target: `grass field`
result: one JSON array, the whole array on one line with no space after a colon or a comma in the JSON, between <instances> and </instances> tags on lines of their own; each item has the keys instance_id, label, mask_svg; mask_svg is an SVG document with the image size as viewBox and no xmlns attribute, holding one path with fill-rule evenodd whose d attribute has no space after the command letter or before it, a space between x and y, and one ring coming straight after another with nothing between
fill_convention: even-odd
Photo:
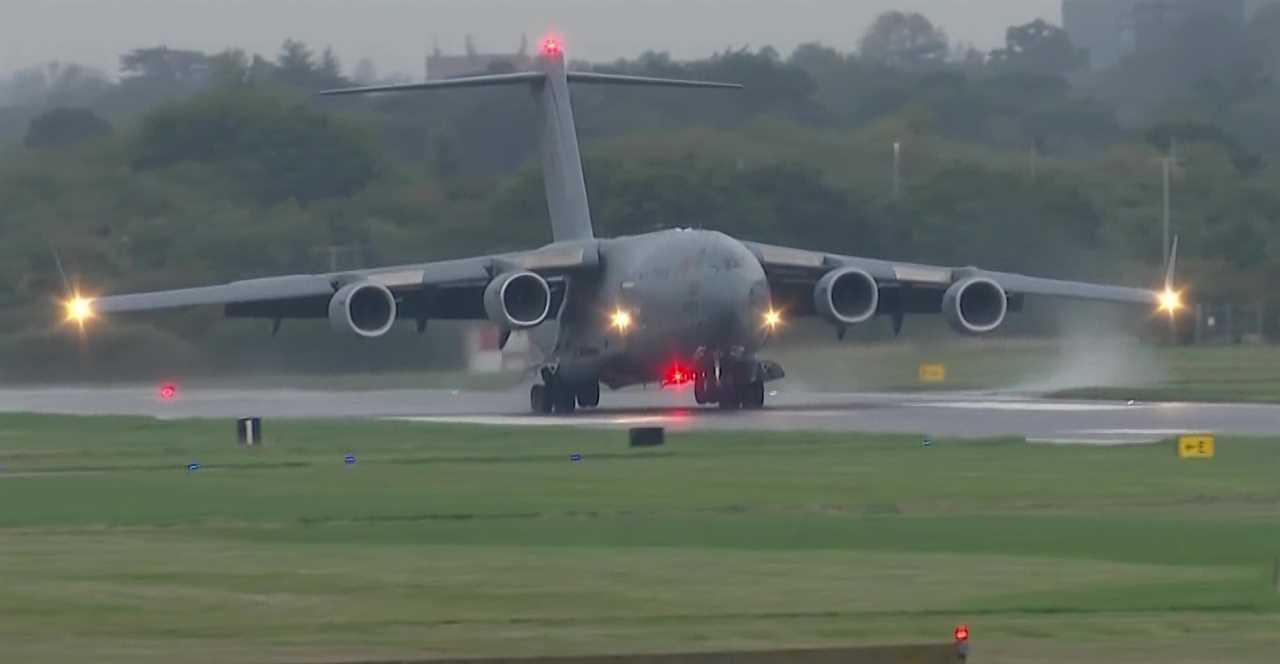
<instances>
[{"instance_id":1,"label":"grass field","mask_svg":"<svg viewBox=\"0 0 1280 664\"><path fill-rule=\"evenodd\" d=\"M574 654L944 642L957 621L972 625L977 662L1273 662L1280 625L1280 597L1272 590L1271 561L1280 551L1280 441L1223 440L1216 461L1178 461L1171 445L1098 449L1028 446L1019 441L919 444L916 438L817 434L677 434L659 451L630 451L621 433L332 422L267 422L268 448L238 451L228 422L4 416L0 429L0 661L232 662L361 660L463 655Z\"/></svg>"}]
</instances>

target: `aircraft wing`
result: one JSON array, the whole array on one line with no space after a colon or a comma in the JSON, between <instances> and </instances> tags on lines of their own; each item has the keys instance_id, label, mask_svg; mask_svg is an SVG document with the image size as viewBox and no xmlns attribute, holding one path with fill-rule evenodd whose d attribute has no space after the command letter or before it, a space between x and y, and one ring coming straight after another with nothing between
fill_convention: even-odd
<instances>
[{"instance_id":1,"label":"aircraft wing","mask_svg":"<svg viewBox=\"0 0 1280 664\"><path fill-rule=\"evenodd\" d=\"M199 306L222 305L228 317L276 319L321 318L327 317L329 301L338 290L349 283L364 282L385 286L396 296L398 319L440 319L465 320L485 318L482 297L484 289L497 274L514 271L532 271L544 277L552 287L554 312L563 298L566 277L576 272L593 270L598 266L599 256L595 241L546 246L532 251L346 272L281 276L238 281L220 285L98 297L86 301L93 315L166 310Z\"/></svg>"},{"instance_id":2,"label":"aircraft wing","mask_svg":"<svg viewBox=\"0 0 1280 664\"><path fill-rule=\"evenodd\" d=\"M832 270L848 267L861 269L873 277L883 290L896 291L896 296L881 302L882 313L936 314L940 312L943 294L954 284L977 276L997 282L1008 293L1011 312L1021 310L1024 296L1047 296L1082 300L1166 307L1168 294L1154 290L1050 279L1011 273L988 271L973 267L948 267L847 256L748 242L747 246L759 259L766 270L775 299L792 315L815 314L812 294L816 282ZM882 311L886 307L895 307L891 312Z\"/></svg>"}]
</instances>

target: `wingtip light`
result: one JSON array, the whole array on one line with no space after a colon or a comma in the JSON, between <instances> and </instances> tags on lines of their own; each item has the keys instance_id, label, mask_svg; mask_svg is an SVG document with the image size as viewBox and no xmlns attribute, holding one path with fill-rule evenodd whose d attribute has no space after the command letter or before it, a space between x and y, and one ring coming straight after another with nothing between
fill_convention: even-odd
<instances>
[{"instance_id":1,"label":"wingtip light","mask_svg":"<svg viewBox=\"0 0 1280 664\"><path fill-rule=\"evenodd\" d=\"M1177 291L1170 287L1166 287L1159 295L1159 310L1172 316L1177 313L1185 307L1181 292Z\"/></svg>"},{"instance_id":2,"label":"wingtip light","mask_svg":"<svg viewBox=\"0 0 1280 664\"><path fill-rule=\"evenodd\" d=\"M64 302L65 312L67 321L82 325L94 317L95 313L92 299L83 297L79 295L75 295Z\"/></svg>"}]
</instances>

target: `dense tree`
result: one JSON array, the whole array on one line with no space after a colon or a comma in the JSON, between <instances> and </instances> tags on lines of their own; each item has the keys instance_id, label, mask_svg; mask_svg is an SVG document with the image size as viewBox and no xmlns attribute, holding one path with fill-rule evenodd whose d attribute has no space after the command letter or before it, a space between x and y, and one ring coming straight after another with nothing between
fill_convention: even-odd
<instances>
[{"instance_id":1,"label":"dense tree","mask_svg":"<svg viewBox=\"0 0 1280 664\"><path fill-rule=\"evenodd\" d=\"M207 82L209 75L209 57L203 53L196 51L172 49L164 46L150 48L136 49L127 53L121 57L121 71L125 78L142 79L149 83L164 85L201 85Z\"/></svg>"},{"instance_id":2,"label":"dense tree","mask_svg":"<svg viewBox=\"0 0 1280 664\"><path fill-rule=\"evenodd\" d=\"M891 11L880 15L862 37L860 47L861 57L894 66L905 67L933 66L945 61L949 48L945 32L919 13L906 13L899 11Z\"/></svg>"},{"instance_id":3,"label":"dense tree","mask_svg":"<svg viewBox=\"0 0 1280 664\"><path fill-rule=\"evenodd\" d=\"M27 106L85 106L97 100L110 89L110 82L103 72L86 66L73 63L50 62L19 70L13 73L7 81L0 82L0 103Z\"/></svg>"},{"instance_id":4,"label":"dense tree","mask_svg":"<svg viewBox=\"0 0 1280 664\"><path fill-rule=\"evenodd\" d=\"M141 172L192 162L213 166L240 191L248 191L260 202L305 201L352 195L377 177L380 166L372 145L360 130L298 102L260 94L233 92L208 94L158 111L146 117L134 149L133 167Z\"/></svg>"},{"instance_id":5,"label":"dense tree","mask_svg":"<svg viewBox=\"0 0 1280 664\"><path fill-rule=\"evenodd\" d=\"M1041 18L1024 25L1010 27L1007 32L1005 48L991 52L991 64L1016 70L1049 76L1061 76L1087 65L1088 56L1086 51L1075 46L1064 29L1050 24Z\"/></svg>"},{"instance_id":6,"label":"dense tree","mask_svg":"<svg viewBox=\"0 0 1280 664\"><path fill-rule=\"evenodd\" d=\"M33 118L23 144L27 147L34 149L63 148L88 140L109 135L113 132L111 124L88 109L78 108L54 108Z\"/></svg>"},{"instance_id":7,"label":"dense tree","mask_svg":"<svg viewBox=\"0 0 1280 664\"><path fill-rule=\"evenodd\" d=\"M1161 194L1157 158L1175 136L1189 165L1174 190L1188 276L1218 296L1270 299L1280 253L1279 95L1267 58L1275 25L1264 11L1245 32L1206 24L1155 54L1137 54L1110 73L1072 72L1077 55L1058 29L1040 23L1011 28L1007 47L993 57L947 58L945 34L904 14L873 29L861 55L810 43L784 58L770 48L730 50L689 62L656 52L598 67L601 71L743 82L745 91L698 93L582 86L573 90L594 212L601 235L640 232L673 225L713 227L743 237L849 252L1091 278L1144 278L1156 272ZM77 67L42 67L15 80L26 105L0 109L0 310L0 369L16 366L5 349L33 347L29 335L18 341L7 333L32 324L61 284L47 247L54 238L70 268L113 290L184 285L264 274L328 269L326 246L350 246L353 263L394 263L532 246L550 240L536 148L536 118L525 89L467 90L428 99L414 95L319 100L310 92L341 81L338 55L291 41L272 59L233 50L205 57L209 90L200 93L198 57L187 52L174 75L168 49L134 50L124 79L117 84ZM72 91L99 117L110 117L121 131L74 146L48 141L37 156L18 147L57 90ZM122 333L113 348L127 349L191 338L217 345L208 312L177 320L180 336L142 326ZM903 145L901 196L890 196L893 143ZM320 336L300 345L299 352L334 351ZM14 79L0 85L1 103L13 103ZM371 64L355 68L363 83L375 78ZM316 367L339 364L307 355Z\"/></svg>"}]
</instances>

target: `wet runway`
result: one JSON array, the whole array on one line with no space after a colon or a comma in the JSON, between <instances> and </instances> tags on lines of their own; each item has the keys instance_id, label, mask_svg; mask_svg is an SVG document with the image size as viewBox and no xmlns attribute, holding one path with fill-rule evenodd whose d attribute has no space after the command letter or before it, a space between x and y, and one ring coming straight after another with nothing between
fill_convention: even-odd
<instances>
[{"instance_id":1,"label":"wet runway","mask_svg":"<svg viewBox=\"0 0 1280 664\"><path fill-rule=\"evenodd\" d=\"M198 417L391 418L411 421L526 426L565 425L601 427L665 426L675 430L802 430L892 432L954 437L1022 436L1034 441L1110 444L1157 440L1184 433L1214 433L1224 435L1280 435L1280 406L1238 404L1132 403L1050 400L1031 395L967 392L939 393L819 393L785 390L770 394L764 411L728 413L692 406L692 395L686 391L631 391L603 394L602 408L566 418L528 415L526 391L476 392L449 390L342 391L184 386L174 400L162 400L154 386L129 387L60 387L0 390L0 411L95 415L141 415L168 418Z\"/></svg>"}]
</instances>

